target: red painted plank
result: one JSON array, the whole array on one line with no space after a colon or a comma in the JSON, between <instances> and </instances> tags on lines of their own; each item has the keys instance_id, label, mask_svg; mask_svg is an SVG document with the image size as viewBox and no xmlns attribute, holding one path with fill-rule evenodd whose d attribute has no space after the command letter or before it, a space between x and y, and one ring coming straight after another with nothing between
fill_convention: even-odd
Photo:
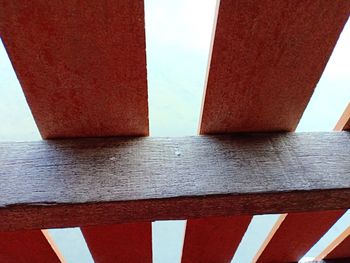
<instances>
[{"instance_id":1,"label":"red painted plank","mask_svg":"<svg viewBox=\"0 0 350 263\"><path fill-rule=\"evenodd\" d=\"M200 130L200 134L252 131L294 131L318 82L344 25L350 13L350 2L345 0L329 1L300 1L296 2L288 1L239 1L221 0L216 27L215 37L212 49L210 66L207 73L207 83L202 113ZM343 211L334 212L287 215L259 258L259 262L284 262L298 260L314 244L343 213Z\"/></svg>"},{"instance_id":2,"label":"red painted plank","mask_svg":"<svg viewBox=\"0 0 350 263\"><path fill-rule=\"evenodd\" d=\"M221 0L217 21L216 30L208 76L200 130L201 133L219 133L251 131L291 131L295 129L299 121L329 58L344 25L350 13L350 1L346 0L323 1L305 0L301 1L245 0Z\"/></svg>"},{"instance_id":3,"label":"red painted plank","mask_svg":"<svg viewBox=\"0 0 350 263\"><path fill-rule=\"evenodd\" d=\"M282 223L281 227L277 231L277 232L267 246L262 252L257 262L293 262L297 261L306 254L306 253L329 229L346 211L342 210L341 211L319 212L289 214ZM342 115L334 129L336 131L349 129L346 124L350 123L350 103ZM330 251L328 246L316 259L321 260L327 251ZM350 255L349 253L346 257Z\"/></svg>"},{"instance_id":4,"label":"red painted plank","mask_svg":"<svg viewBox=\"0 0 350 263\"><path fill-rule=\"evenodd\" d=\"M44 262L57 263L61 262L50 245L42 232L38 230L31 231L9 232L0 232L0 262L5 263L21 263Z\"/></svg>"},{"instance_id":5,"label":"red painted plank","mask_svg":"<svg viewBox=\"0 0 350 263\"><path fill-rule=\"evenodd\" d=\"M61 1L0 1L0 25L1 35L39 129L43 138L130 135L148 135L148 113L145 44L144 4L142 0L132 1L78 1L65 0ZM151 223L90 228L83 229L89 247L97 262L114 262L118 259L122 262L151 261Z\"/></svg>"},{"instance_id":6,"label":"red painted plank","mask_svg":"<svg viewBox=\"0 0 350 263\"><path fill-rule=\"evenodd\" d=\"M350 103L349 103L346 108L344 112L340 118L334 129L336 131L346 130L350 130Z\"/></svg>"},{"instance_id":7,"label":"red painted plank","mask_svg":"<svg viewBox=\"0 0 350 263\"><path fill-rule=\"evenodd\" d=\"M297 3L288 1L239 1L221 0L218 12L210 65L208 72L206 89L202 112L200 134L251 131L291 131L295 129L330 56L341 31L347 19L350 8L350 2L344 1L323 2L309 1L301 1ZM219 241L209 239L207 247L216 247L213 254L223 256L221 261L214 257L207 257L205 253L203 262L228 262L234 254L236 247L232 247L231 251L223 249ZM210 224L203 220L199 225L188 224L187 232L200 233L191 245L185 240L184 252L189 251L198 251L197 244L201 244L202 235L210 235L207 229L201 230L201 224ZM230 238L240 241L244 233L231 233ZM227 227L222 221L219 235L227 234ZM300 218L288 217L286 222L297 223ZM297 254L303 250L297 249L290 255Z\"/></svg>"},{"instance_id":8,"label":"red painted plank","mask_svg":"<svg viewBox=\"0 0 350 263\"><path fill-rule=\"evenodd\" d=\"M256 262L267 263L296 262L302 258L306 253L328 230L338 219L345 211L329 211L327 212L318 212L296 213L288 214L258 259Z\"/></svg>"},{"instance_id":9,"label":"red painted plank","mask_svg":"<svg viewBox=\"0 0 350 263\"><path fill-rule=\"evenodd\" d=\"M349 227L343 232L334 240L322 251L320 253L315 259L315 260L330 259L343 258L350 257L350 227ZM336 131L346 130L350 130L350 103L349 103L346 108L336 125L334 129Z\"/></svg>"},{"instance_id":10,"label":"red painted plank","mask_svg":"<svg viewBox=\"0 0 350 263\"><path fill-rule=\"evenodd\" d=\"M236 216L234 217L208 218L202 219L195 219L187 221L186 231L182 257L182 263L208 263L212 262L219 263L230 262L253 216Z\"/></svg>"},{"instance_id":11,"label":"red painted plank","mask_svg":"<svg viewBox=\"0 0 350 263\"><path fill-rule=\"evenodd\" d=\"M345 258L350 257L350 227L343 232L332 242L316 257L317 260L326 259L332 259ZM334 129L336 131L346 130L350 130L350 103L349 103L346 108L344 112L340 118Z\"/></svg>"},{"instance_id":12,"label":"red painted plank","mask_svg":"<svg viewBox=\"0 0 350 263\"><path fill-rule=\"evenodd\" d=\"M347 236L340 244L325 257L325 259L332 259L345 258L349 258L350 256L350 236Z\"/></svg>"},{"instance_id":13,"label":"red painted plank","mask_svg":"<svg viewBox=\"0 0 350 263\"><path fill-rule=\"evenodd\" d=\"M350 240L349 236L350 232L350 225L331 242L315 257L315 261L320 261L324 259L331 259L344 258L350 256Z\"/></svg>"},{"instance_id":14,"label":"red painted plank","mask_svg":"<svg viewBox=\"0 0 350 263\"><path fill-rule=\"evenodd\" d=\"M82 231L91 253L96 263L122 263L126 262L130 263L137 262L152 262L152 243L149 241L152 234L151 224L147 222L148 223L121 224L115 225L83 227Z\"/></svg>"},{"instance_id":15,"label":"red painted plank","mask_svg":"<svg viewBox=\"0 0 350 263\"><path fill-rule=\"evenodd\" d=\"M31 0L17 1L0 0L0 26L1 36L18 77L41 134L44 138L131 135L148 135L148 115L145 40L144 5L143 0L129 1L118 0L114 1L73 1L69 0L57 1Z\"/></svg>"}]
</instances>

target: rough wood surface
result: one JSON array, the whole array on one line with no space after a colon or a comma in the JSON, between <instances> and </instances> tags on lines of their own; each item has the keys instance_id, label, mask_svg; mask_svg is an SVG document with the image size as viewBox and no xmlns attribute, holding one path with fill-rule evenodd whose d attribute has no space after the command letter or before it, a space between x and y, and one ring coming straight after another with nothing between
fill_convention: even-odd
<instances>
[{"instance_id":1,"label":"rough wood surface","mask_svg":"<svg viewBox=\"0 0 350 263\"><path fill-rule=\"evenodd\" d=\"M12 1L0 0L0 28L1 36L23 89L41 134L43 138L132 135L148 135L148 117L144 12L144 4L142 0L130 1L73 1L69 0L57 1ZM114 247L110 243L98 244L94 241L94 235L90 234L87 244L97 257L101 256L98 252L101 245L107 250ZM144 227L145 251L151 246L151 233L146 234L151 225L140 224L139 229ZM136 256L131 245L128 250L125 246L119 256L131 257ZM119 226L114 226L104 233L99 233L107 238ZM73 188L60 188L62 196ZM50 173L40 177L44 181L50 180ZM142 256L143 259L149 258L149 251ZM35 262L52 262L47 259ZM53 192L56 186L51 185ZM124 236L125 243L129 240ZM83 174L79 180L84 180ZM31 217L29 212L25 217ZM86 229L85 234L90 232ZM133 262L129 260L122 262Z\"/></svg>"},{"instance_id":2,"label":"rough wood surface","mask_svg":"<svg viewBox=\"0 0 350 263\"><path fill-rule=\"evenodd\" d=\"M100 263L137 263L141 262L150 263L152 262L152 230L151 223L148 222L144 223L122 224L103 226L93 226L81 228L83 234L95 262Z\"/></svg>"},{"instance_id":3,"label":"rough wood surface","mask_svg":"<svg viewBox=\"0 0 350 263\"><path fill-rule=\"evenodd\" d=\"M290 213L284 220L256 262L261 263L294 262L298 262L306 253L329 229L339 218L344 213L343 209L339 211L326 211L307 213Z\"/></svg>"},{"instance_id":4,"label":"rough wood surface","mask_svg":"<svg viewBox=\"0 0 350 263\"><path fill-rule=\"evenodd\" d=\"M31 231L9 232L0 232L0 262L5 263L25 263L40 262L61 263L61 262L48 242L43 233L39 230L29 230Z\"/></svg>"},{"instance_id":5,"label":"rough wood surface","mask_svg":"<svg viewBox=\"0 0 350 263\"><path fill-rule=\"evenodd\" d=\"M55 1L28 1L14 1L0 0L0 34L20 82L41 134L45 138L114 136L121 135L148 135L148 114L145 39L144 4L143 0L129 1L118 0L114 1L73 1L69 0Z\"/></svg>"},{"instance_id":6,"label":"rough wood surface","mask_svg":"<svg viewBox=\"0 0 350 263\"><path fill-rule=\"evenodd\" d=\"M242 131L291 131L295 129L319 80L339 36L344 25L350 14L350 1L346 0L322 1L307 0L299 1L285 1L263 0L254 1L238 0L221 0L218 16L210 66L208 70L208 76L200 130L202 134L215 133L226 133Z\"/></svg>"},{"instance_id":7,"label":"rough wood surface","mask_svg":"<svg viewBox=\"0 0 350 263\"><path fill-rule=\"evenodd\" d=\"M227 263L231 261L236 250L253 216L245 216L221 217L215 218L193 219L187 221L182 257L181 263L199 263L218 262Z\"/></svg>"},{"instance_id":8,"label":"rough wood surface","mask_svg":"<svg viewBox=\"0 0 350 263\"><path fill-rule=\"evenodd\" d=\"M298 261L329 229L345 212L345 210L341 210L339 211L333 211L315 212L295 214L288 215L276 232L276 233L266 247L263 249L258 262L267 262ZM345 124L349 121L350 115L350 103L347 108L336 125L335 130L340 131L347 128ZM327 248L318 255L316 259L321 260L330 250L330 246L335 247L330 244Z\"/></svg>"},{"instance_id":9,"label":"rough wood surface","mask_svg":"<svg viewBox=\"0 0 350 263\"><path fill-rule=\"evenodd\" d=\"M0 230L24 228L45 228L115 223L161 219L182 219L207 216L215 216L321 210L344 209L349 208L350 186L349 172L350 168L350 133L346 132L328 133L246 134L227 136L201 136L177 138L115 138L45 141L0 144L0 184L2 191L0 197Z\"/></svg>"}]
</instances>

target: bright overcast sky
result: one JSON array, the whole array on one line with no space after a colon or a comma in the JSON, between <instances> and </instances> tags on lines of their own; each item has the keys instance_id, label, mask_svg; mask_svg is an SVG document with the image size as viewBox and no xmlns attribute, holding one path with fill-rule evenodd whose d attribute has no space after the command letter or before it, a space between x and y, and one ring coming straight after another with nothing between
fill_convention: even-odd
<instances>
[{"instance_id":1,"label":"bright overcast sky","mask_svg":"<svg viewBox=\"0 0 350 263\"><path fill-rule=\"evenodd\" d=\"M197 131L211 36L216 1L212 0L203 1L199 0L145 0L146 25L147 62L149 91L150 127L152 136L174 136L195 135ZM350 99L350 24L344 30L299 126L297 131L331 131ZM0 140L7 141L40 140L40 137L23 95L22 91L4 48L0 44L0 124ZM178 263L180 259L185 225L185 221L173 222L153 223L153 255L155 263ZM62 251L68 262L93 262L78 228L73 230L57 230L51 232ZM267 225L272 225L276 216L264 217L255 218L235 257L233 262L249 262L249 256L256 249L266 233L260 229L268 229ZM350 220L345 220L338 230Z\"/></svg>"}]
</instances>

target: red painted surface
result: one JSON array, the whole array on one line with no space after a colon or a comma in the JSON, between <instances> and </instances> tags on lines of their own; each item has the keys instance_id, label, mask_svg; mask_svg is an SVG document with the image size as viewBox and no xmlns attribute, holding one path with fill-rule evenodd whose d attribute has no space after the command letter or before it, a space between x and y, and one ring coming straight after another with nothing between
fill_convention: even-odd
<instances>
[{"instance_id":1,"label":"red painted surface","mask_svg":"<svg viewBox=\"0 0 350 263\"><path fill-rule=\"evenodd\" d=\"M91 253L95 262L98 263L123 263L152 262L152 246L151 239L152 231L151 224L147 222L148 223L123 224L103 226L82 227L82 231Z\"/></svg>"},{"instance_id":2,"label":"red painted surface","mask_svg":"<svg viewBox=\"0 0 350 263\"><path fill-rule=\"evenodd\" d=\"M282 223L281 227L277 231L268 245L263 252L258 261L262 263L275 262L295 262L305 255L306 253L329 229L346 211L339 211L298 213L292 214L288 214L286 218ZM346 124L350 122L350 103L338 122L335 130L344 130L349 129ZM345 250L341 246L339 250L339 255L343 254L350 257L350 253L344 253L348 247L350 252L350 241L344 243ZM334 258L331 251L328 258ZM335 250L334 256L337 256L337 250Z\"/></svg>"},{"instance_id":3,"label":"red painted surface","mask_svg":"<svg viewBox=\"0 0 350 263\"><path fill-rule=\"evenodd\" d=\"M325 212L318 212L296 213L289 214L285 219L262 253L257 262L266 263L296 262L302 258L306 253L328 230L344 213L344 211L329 211Z\"/></svg>"},{"instance_id":4,"label":"red painted surface","mask_svg":"<svg viewBox=\"0 0 350 263\"><path fill-rule=\"evenodd\" d=\"M0 25L1 35L42 136L46 138L91 136L148 135L148 116L143 1L65 1L0 1ZM219 15L202 119L201 133L249 131L294 130L329 57L349 13L350 1L301 1L297 3L285 1L235 1L221 0ZM188 221L183 258L183 262L229 262L250 221L251 217L235 217L231 218L194 220ZM151 223L87 228L82 229L96 262L141 262L150 262L152 257L151 250ZM316 241L342 212L330 212L321 214L297 216L294 220L290 214L269 244L262 256L269 251L269 247L275 245L277 252L292 247L288 257L297 256L305 249L298 247ZM39 251L37 257L45 254L36 249L42 246L30 235L31 251ZM297 236L299 244L294 244L288 233ZM19 245L8 247L18 254ZM302 230L306 233L304 238L295 234ZM272 260L273 253L267 259ZM46 247L46 240L41 244Z\"/></svg>"},{"instance_id":5,"label":"red painted surface","mask_svg":"<svg viewBox=\"0 0 350 263\"><path fill-rule=\"evenodd\" d=\"M343 27L350 13L350 1L345 0L327 1L318 1L308 0L295 2L287 1L239 1L221 0L219 9L215 35L202 113L200 134L241 132L250 131L294 131L319 80ZM288 215L261 255L259 262L283 262L296 261L307 252L344 212L302 213ZM225 258L222 262L226 262L229 258Z\"/></svg>"},{"instance_id":6,"label":"red painted surface","mask_svg":"<svg viewBox=\"0 0 350 263\"><path fill-rule=\"evenodd\" d=\"M346 124L345 123L344 130L350 130L350 118Z\"/></svg>"},{"instance_id":7,"label":"red painted surface","mask_svg":"<svg viewBox=\"0 0 350 263\"><path fill-rule=\"evenodd\" d=\"M343 240L339 245L326 256L325 259L335 259L346 258L350 258L350 236L349 236Z\"/></svg>"},{"instance_id":8,"label":"red painted surface","mask_svg":"<svg viewBox=\"0 0 350 263\"><path fill-rule=\"evenodd\" d=\"M227 263L231 261L238 246L252 218L251 216L236 216L234 217L208 218L202 219L195 219L187 221L186 231L182 257L182 263Z\"/></svg>"},{"instance_id":9,"label":"red painted surface","mask_svg":"<svg viewBox=\"0 0 350 263\"><path fill-rule=\"evenodd\" d=\"M339 120L334 129L336 131L346 130L350 130L350 103L349 103L346 108Z\"/></svg>"},{"instance_id":10,"label":"red painted surface","mask_svg":"<svg viewBox=\"0 0 350 263\"><path fill-rule=\"evenodd\" d=\"M11 232L0 232L0 263L23 263L42 262L59 263L60 261L53 250L40 230L35 230L31 231Z\"/></svg>"},{"instance_id":11,"label":"red painted surface","mask_svg":"<svg viewBox=\"0 0 350 263\"><path fill-rule=\"evenodd\" d=\"M325 259L330 259L345 258L350 257L350 236L348 236L336 247L327 255L326 255ZM335 128L336 131L346 130L350 130L350 103L349 103L346 108L344 112L338 122Z\"/></svg>"},{"instance_id":12,"label":"red painted surface","mask_svg":"<svg viewBox=\"0 0 350 263\"><path fill-rule=\"evenodd\" d=\"M236 1L226 0L221 0L207 84L200 131L202 134L253 131L291 131L295 129L319 80L344 25L350 13L350 1L346 0L322 1L306 0L302 1L288 1L260 0L252 1L240 0Z\"/></svg>"},{"instance_id":13,"label":"red painted surface","mask_svg":"<svg viewBox=\"0 0 350 263\"><path fill-rule=\"evenodd\" d=\"M1 36L21 84L37 125L43 138L80 137L131 135L148 135L148 110L145 41L144 4L142 0L130 1L73 1L69 0L57 1L32 1L0 1L0 24ZM83 229L89 247L96 262L150 262L152 257L151 223L130 225L121 225L89 228ZM39 260L41 252L45 256L45 249L39 250L33 245L28 245L37 255L38 259L24 262L56 262L52 260ZM18 242L7 252L10 259L22 249ZM27 244L36 244L38 231L26 236ZM38 243L43 247L48 244L45 238Z\"/></svg>"},{"instance_id":14,"label":"red painted surface","mask_svg":"<svg viewBox=\"0 0 350 263\"><path fill-rule=\"evenodd\" d=\"M1 36L23 89L41 134L44 138L131 135L148 135L148 125L147 84L146 71L144 4L142 0L130 1L73 1L69 0L57 1L29 1L12 1L0 0L0 26Z\"/></svg>"}]
</instances>

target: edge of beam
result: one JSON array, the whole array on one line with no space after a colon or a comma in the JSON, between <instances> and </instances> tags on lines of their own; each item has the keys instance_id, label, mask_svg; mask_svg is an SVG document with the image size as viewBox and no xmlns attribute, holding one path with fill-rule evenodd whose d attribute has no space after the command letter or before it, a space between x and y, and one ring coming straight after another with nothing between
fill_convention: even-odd
<instances>
[{"instance_id":1,"label":"edge of beam","mask_svg":"<svg viewBox=\"0 0 350 263\"><path fill-rule=\"evenodd\" d=\"M44 141L32 143L0 143L0 187L5 190L0 197L0 230L33 229L92 225L160 220L182 219L218 216L263 214L345 209L349 208L350 192L350 179L348 175L350 168L349 158L350 132L333 133L250 134L229 136L202 136L178 138L138 138L132 139L118 138Z\"/></svg>"}]
</instances>

